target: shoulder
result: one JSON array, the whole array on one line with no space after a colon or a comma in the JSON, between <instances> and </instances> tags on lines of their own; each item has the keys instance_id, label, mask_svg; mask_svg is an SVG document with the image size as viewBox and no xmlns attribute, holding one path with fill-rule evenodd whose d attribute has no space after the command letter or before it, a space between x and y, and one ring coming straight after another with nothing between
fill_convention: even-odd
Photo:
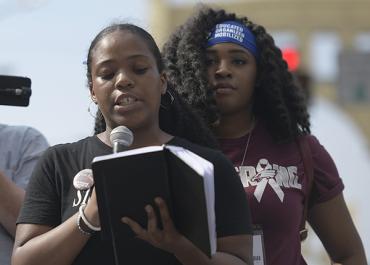
<instances>
[{"instance_id":1,"label":"shoulder","mask_svg":"<svg viewBox=\"0 0 370 265\"><path fill-rule=\"evenodd\" d=\"M311 134L307 134L309 135L302 136L303 138L308 144L309 145L312 156L319 156L321 155L326 156L330 156L326 149L320 142L317 137Z\"/></svg>"},{"instance_id":2,"label":"shoulder","mask_svg":"<svg viewBox=\"0 0 370 265\"><path fill-rule=\"evenodd\" d=\"M303 136L304 138L309 144L311 148L316 148L320 146L321 146L321 144L317 138L317 137L311 134L308 134Z\"/></svg>"},{"instance_id":3,"label":"shoulder","mask_svg":"<svg viewBox=\"0 0 370 265\"><path fill-rule=\"evenodd\" d=\"M94 140L92 139L95 137L90 136L75 142L69 143L59 144L51 146L45 150L41 158L41 161L56 161L61 160L65 161L67 160L76 158L86 151L85 150L89 148L92 144Z\"/></svg>"},{"instance_id":4,"label":"shoulder","mask_svg":"<svg viewBox=\"0 0 370 265\"><path fill-rule=\"evenodd\" d=\"M43 152L38 160L36 165L33 171L33 174L31 178L31 182L37 182L42 179L50 179L50 182L54 182L58 175L63 178L67 176L70 171L85 165L86 155L86 147L82 146L88 146L90 141L92 141L92 137L88 137L77 142L54 145L48 148Z\"/></svg>"},{"instance_id":5,"label":"shoulder","mask_svg":"<svg viewBox=\"0 0 370 265\"><path fill-rule=\"evenodd\" d=\"M49 145L46 139L39 131L32 127L28 126L17 126L0 124L0 141L1 145L9 149L10 147L13 153L19 153L20 156L37 156L49 146Z\"/></svg>"},{"instance_id":6,"label":"shoulder","mask_svg":"<svg viewBox=\"0 0 370 265\"><path fill-rule=\"evenodd\" d=\"M221 151L196 144L184 139L179 137L175 137L170 143L171 144L180 146L185 148L193 152L212 163L214 167L214 171L216 180L219 179L230 178L231 174L237 176L235 169L231 162ZM236 178L239 179L239 177Z\"/></svg>"},{"instance_id":7,"label":"shoulder","mask_svg":"<svg viewBox=\"0 0 370 265\"><path fill-rule=\"evenodd\" d=\"M170 142L170 144L177 145L185 148L212 162L214 162L220 160L224 160L228 161L228 160L220 150L218 150L203 146L193 143L185 139L178 137L174 137Z\"/></svg>"},{"instance_id":8,"label":"shoulder","mask_svg":"<svg viewBox=\"0 0 370 265\"><path fill-rule=\"evenodd\" d=\"M82 149L87 148L87 147L92 145L94 141L94 136L89 136L78 141L70 143L59 144L52 146L47 149L46 153L62 154L66 154L71 153L81 152Z\"/></svg>"},{"instance_id":9,"label":"shoulder","mask_svg":"<svg viewBox=\"0 0 370 265\"><path fill-rule=\"evenodd\" d=\"M34 128L29 126L15 125L7 125L1 124L0 126L0 130L2 135L6 134L11 135L24 136L33 137L37 136L42 135L39 131Z\"/></svg>"},{"instance_id":10,"label":"shoulder","mask_svg":"<svg viewBox=\"0 0 370 265\"><path fill-rule=\"evenodd\" d=\"M314 135L307 135L303 138L308 142L310 149L313 162L314 178L314 182L313 199L314 203L318 203L326 201L334 197L340 193L344 188L343 182L339 175L337 168L334 161L331 156L325 148Z\"/></svg>"},{"instance_id":11,"label":"shoulder","mask_svg":"<svg viewBox=\"0 0 370 265\"><path fill-rule=\"evenodd\" d=\"M324 146L323 146L315 136L310 134L311 135L307 135L303 136L303 140L308 144L311 157L312 157L314 168L314 170L318 170L322 171L323 170L331 174L332 175L339 176L335 163L331 156Z\"/></svg>"}]
</instances>

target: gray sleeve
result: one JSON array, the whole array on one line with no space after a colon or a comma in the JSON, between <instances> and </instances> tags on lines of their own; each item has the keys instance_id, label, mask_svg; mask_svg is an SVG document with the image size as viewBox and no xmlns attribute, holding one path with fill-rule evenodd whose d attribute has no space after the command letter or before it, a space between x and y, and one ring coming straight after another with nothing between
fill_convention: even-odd
<instances>
[{"instance_id":1,"label":"gray sleeve","mask_svg":"<svg viewBox=\"0 0 370 265\"><path fill-rule=\"evenodd\" d=\"M12 179L15 184L24 189L27 185L33 170L38 160L44 151L49 145L45 137L38 131L30 127L23 127L25 132L21 135L19 135L20 139L19 149L19 159L16 167L13 173Z\"/></svg>"},{"instance_id":2,"label":"gray sleeve","mask_svg":"<svg viewBox=\"0 0 370 265\"><path fill-rule=\"evenodd\" d=\"M53 226L60 224L61 216L61 198L57 183L57 174L55 168L57 162L55 149L49 147L42 155L35 166L31 177L27 186L24 201L17 220L17 223L39 224Z\"/></svg>"}]
</instances>

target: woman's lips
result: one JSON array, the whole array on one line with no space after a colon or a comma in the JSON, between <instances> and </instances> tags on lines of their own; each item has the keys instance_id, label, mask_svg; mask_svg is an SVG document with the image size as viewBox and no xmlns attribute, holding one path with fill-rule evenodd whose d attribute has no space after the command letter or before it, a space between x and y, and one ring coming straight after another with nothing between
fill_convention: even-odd
<instances>
[{"instance_id":1,"label":"woman's lips","mask_svg":"<svg viewBox=\"0 0 370 265\"><path fill-rule=\"evenodd\" d=\"M140 104L140 100L136 97L134 95L128 94L123 94L119 96L118 96L116 100L115 101L114 107L117 111L122 112L130 111L131 110L135 108Z\"/></svg>"},{"instance_id":2,"label":"woman's lips","mask_svg":"<svg viewBox=\"0 0 370 265\"><path fill-rule=\"evenodd\" d=\"M117 105L124 106L129 105L137 101L137 98L130 96L123 96L125 97L120 97L116 102L115 104Z\"/></svg>"},{"instance_id":3,"label":"woman's lips","mask_svg":"<svg viewBox=\"0 0 370 265\"><path fill-rule=\"evenodd\" d=\"M230 84L226 83L219 83L215 85L214 88L216 94L228 94L232 93L235 89L235 87Z\"/></svg>"}]
</instances>

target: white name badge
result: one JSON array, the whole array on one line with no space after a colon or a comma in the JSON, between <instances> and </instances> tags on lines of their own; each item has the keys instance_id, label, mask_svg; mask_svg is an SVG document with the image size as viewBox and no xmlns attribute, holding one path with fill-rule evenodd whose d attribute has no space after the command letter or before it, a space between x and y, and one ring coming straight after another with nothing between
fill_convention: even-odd
<instances>
[{"instance_id":1,"label":"white name badge","mask_svg":"<svg viewBox=\"0 0 370 265\"><path fill-rule=\"evenodd\" d=\"M255 226L253 232L253 265L265 265L266 263L265 259L265 255L263 239L263 231L259 226Z\"/></svg>"}]
</instances>

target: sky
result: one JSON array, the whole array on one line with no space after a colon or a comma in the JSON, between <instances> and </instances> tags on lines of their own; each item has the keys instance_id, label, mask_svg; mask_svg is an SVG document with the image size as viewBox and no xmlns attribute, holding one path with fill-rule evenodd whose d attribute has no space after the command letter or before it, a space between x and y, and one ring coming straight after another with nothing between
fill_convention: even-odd
<instances>
[{"instance_id":1,"label":"sky","mask_svg":"<svg viewBox=\"0 0 370 265\"><path fill-rule=\"evenodd\" d=\"M74 141L92 134L94 118L87 111L90 101L89 93L86 83L86 70L84 62L91 40L100 30L114 21L121 20L137 24L146 28L147 9L146 1L124 1L120 0L98 1L35 1L36 5L24 4L31 1L0 0L0 74L27 76L32 79L32 94L29 107L0 106L0 123L29 125L34 127L43 133L51 145Z\"/></svg>"},{"instance_id":2,"label":"sky","mask_svg":"<svg viewBox=\"0 0 370 265\"><path fill-rule=\"evenodd\" d=\"M0 123L27 125L34 127L44 134L51 145L75 141L92 134L94 119L87 110L91 101L86 83L86 70L84 62L91 41L100 30L112 22L119 20L134 23L148 29L147 20L149 16L148 4L150 0L109 0L103 1L81 0L77 1L19 0L0 0L0 74L26 76L32 79L32 96L28 107L0 106ZM370 160L368 146L364 137L350 118L334 105L322 100L317 100L311 109L312 119L312 130L333 157L346 186L345 194L359 230L362 234L368 257L370 256L370 213L367 209L365 195L370 184L369 176L370 168ZM198 1L172 0L173 4L194 3ZM351 148L338 144L351 141Z\"/></svg>"}]
</instances>

